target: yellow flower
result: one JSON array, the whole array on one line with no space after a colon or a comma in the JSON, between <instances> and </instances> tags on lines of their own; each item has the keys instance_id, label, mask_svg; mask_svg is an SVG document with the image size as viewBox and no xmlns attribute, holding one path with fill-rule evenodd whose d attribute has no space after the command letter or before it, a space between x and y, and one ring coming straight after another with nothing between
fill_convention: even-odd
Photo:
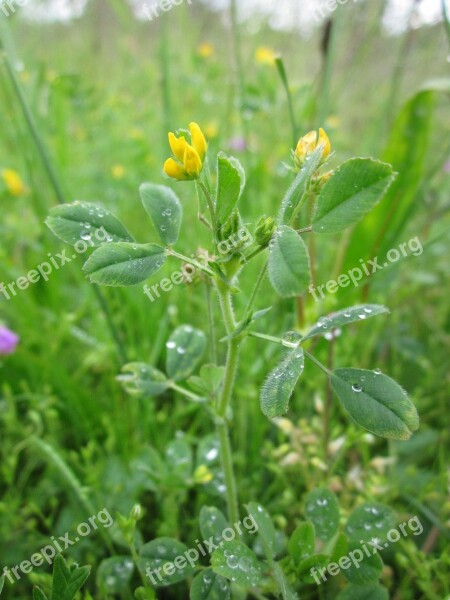
<instances>
[{"instance_id":1,"label":"yellow flower","mask_svg":"<svg viewBox=\"0 0 450 600\"><path fill-rule=\"evenodd\" d=\"M255 53L255 61L261 64L273 65L275 61L276 55L273 49L266 47L258 47Z\"/></svg>"},{"instance_id":2,"label":"yellow flower","mask_svg":"<svg viewBox=\"0 0 450 600\"><path fill-rule=\"evenodd\" d=\"M217 136L219 132L219 127L217 123L218 122L212 121L206 125L205 130L205 134L209 140L210 139L217 137Z\"/></svg>"},{"instance_id":3,"label":"yellow flower","mask_svg":"<svg viewBox=\"0 0 450 600\"><path fill-rule=\"evenodd\" d=\"M198 56L202 58L209 58L214 55L215 51L214 47L211 43L206 42L199 45L197 51Z\"/></svg>"},{"instance_id":4,"label":"yellow flower","mask_svg":"<svg viewBox=\"0 0 450 600\"><path fill-rule=\"evenodd\" d=\"M164 165L164 171L170 177L179 180L192 180L198 178L203 168L205 158L207 149L207 143L202 131L197 123L193 122L189 124L189 129L191 140L191 144L187 142L183 134L177 138L175 134L171 132L168 134L169 144L173 154L174 158L167 159Z\"/></svg>"},{"instance_id":5,"label":"yellow flower","mask_svg":"<svg viewBox=\"0 0 450 600\"><path fill-rule=\"evenodd\" d=\"M19 196L25 193L26 187L22 180L17 172L11 169L4 169L2 172L2 177L6 185L8 192L13 196Z\"/></svg>"},{"instance_id":6,"label":"yellow flower","mask_svg":"<svg viewBox=\"0 0 450 600\"><path fill-rule=\"evenodd\" d=\"M324 130L320 127L318 135L316 131L312 131L308 133L300 139L295 150L294 157L295 161L298 166L302 166L308 156L320 146L322 147L322 160L325 160L329 155L331 151L331 145L328 137Z\"/></svg>"},{"instance_id":7,"label":"yellow flower","mask_svg":"<svg viewBox=\"0 0 450 600\"><path fill-rule=\"evenodd\" d=\"M116 164L112 167L111 171L113 178L118 180L123 178L125 174L125 170L123 166L120 164Z\"/></svg>"},{"instance_id":8,"label":"yellow flower","mask_svg":"<svg viewBox=\"0 0 450 600\"><path fill-rule=\"evenodd\" d=\"M208 483L213 479L213 475L206 465L200 465L195 471L193 476L194 478L195 483L199 484L203 484Z\"/></svg>"}]
</instances>

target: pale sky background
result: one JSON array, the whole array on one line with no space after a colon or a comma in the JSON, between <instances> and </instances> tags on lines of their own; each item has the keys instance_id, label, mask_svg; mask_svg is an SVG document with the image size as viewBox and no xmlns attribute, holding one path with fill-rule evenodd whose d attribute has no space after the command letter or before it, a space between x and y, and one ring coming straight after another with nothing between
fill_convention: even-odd
<instances>
[{"instance_id":1,"label":"pale sky background","mask_svg":"<svg viewBox=\"0 0 450 600\"><path fill-rule=\"evenodd\" d=\"M317 11L318 7L326 5L326 0L242 0L238 3L242 19L261 12L269 18L270 25L277 29L287 29L298 28L302 30L310 29L311 25L318 24ZM23 17L31 20L48 21L67 21L82 14L88 0L28 0L27 4L20 9ZM414 0L390 0L383 19L383 24L386 30L390 33L396 34L404 31ZM417 27L438 22L441 18L441 0L423 0L419 5L414 23ZM228 0L192 0L192 2L201 2L219 9L228 6ZM157 4L159 0L131 0L138 15L143 4L151 6ZM374 0L348 0L349 3L373 1ZM450 11L450 0L446 0L448 6Z\"/></svg>"}]
</instances>

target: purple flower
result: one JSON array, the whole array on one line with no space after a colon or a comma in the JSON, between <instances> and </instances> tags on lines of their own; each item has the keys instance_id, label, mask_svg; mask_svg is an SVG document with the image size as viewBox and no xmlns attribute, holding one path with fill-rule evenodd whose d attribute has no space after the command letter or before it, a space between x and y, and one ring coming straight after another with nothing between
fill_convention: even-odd
<instances>
[{"instance_id":1,"label":"purple flower","mask_svg":"<svg viewBox=\"0 0 450 600\"><path fill-rule=\"evenodd\" d=\"M231 138L228 142L228 146L231 150L241 152L245 151L247 147L245 139L242 137L238 136L238 137Z\"/></svg>"},{"instance_id":2,"label":"purple flower","mask_svg":"<svg viewBox=\"0 0 450 600\"><path fill-rule=\"evenodd\" d=\"M19 341L19 337L13 332L4 326L0 326L0 355L5 355L10 354L14 352Z\"/></svg>"}]
</instances>

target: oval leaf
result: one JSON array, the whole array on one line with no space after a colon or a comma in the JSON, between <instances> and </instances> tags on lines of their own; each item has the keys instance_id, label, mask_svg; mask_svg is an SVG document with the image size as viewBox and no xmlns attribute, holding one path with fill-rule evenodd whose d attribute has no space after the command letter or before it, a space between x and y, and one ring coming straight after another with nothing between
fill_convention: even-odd
<instances>
[{"instance_id":1,"label":"oval leaf","mask_svg":"<svg viewBox=\"0 0 450 600\"><path fill-rule=\"evenodd\" d=\"M355 224L379 202L394 179L394 175L391 165L368 158L355 158L344 162L327 182L320 193L317 202L317 208L312 221L313 231L319 233L335 233Z\"/></svg>"},{"instance_id":2,"label":"oval leaf","mask_svg":"<svg viewBox=\"0 0 450 600\"><path fill-rule=\"evenodd\" d=\"M190 591L190 600L229 600L231 596L230 587L228 581L208 568L201 572L194 579Z\"/></svg>"},{"instance_id":3,"label":"oval leaf","mask_svg":"<svg viewBox=\"0 0 450 600\"><path fill-rule=\"evenodd\" d=\"M137 284L145 280L160 269L165 261L165 252L163 248L155 244L134 244L122 242L107 244L97 249L86 262L83 269L88 275L91 282L109 286L128 286Z\"/></svg>"},{"instance_id":4,"label":"oval leaf","mask_svg":"<svg viewBox=\"0 0 450 600\"><path fill-rule=\"evenodd\" d=\"M139 553L140 557L140 568L149 578L153 586L158 587L165 587L183 580L193 575L196 568L186 561L185 553L189 551L187 546L175 539L165 537L161 537L143 545ZM176 566L173 562L178 558Z\"/></svg>"},{"instance_id":5,"label":"oval leaf","mask_svg":"<svg viewBox=\"0 0 450 600\"><path fill-rule=\"evenodd\" d=\"M350 560L350 564L346 569L342 569L342 575L350 582L359 585L363 585L376 582L380 577L383 567L383 563L378 553L376 552L367 556L360 543L349 543L349 550L348 557Z\"/></svg>"},{"instance_id":6,"label":"oval leaf","mask_svg":"<svg viewBox=\"0 0 450 600\"><path fill-rule=\"evenodd\" d=\"M316 534L321 540L326 541L330 540L337 532L339 525L339 507L337 499L334 493L325 488L319 488L308 493L305 499L305 516L313 523Z\"/></svg>"},{"instance_id":7,"label":"oval leaf","mask_svg":"<svg viewBox=\"0 0 450 600\"><path fill-rule=\"evenodd\" d=\"M128 394L146 398L157 396L164 392L169 387L167 378L164 373L153 367L144 363L135 362L124 365L121 370L122 374L115 377L122 385L125 390Z\"/></svg>"},{"instance_id":8,"label":"oval leaf","mask_svg":"<svg viewBox=\"0 0 450 600\"><path fill-rule=\"evenodd\" d=\"M285 226L280 226L269 244L269 253L268 270L270 282L277 293L283 298L294 297L304 293L310 282L310 269L309 256L307 248L301 237L292 228Z\"/></svg>"},{"instance_id":9,"label":"oval leaf","mask_svg":"<svg viewBox=\"0 0 450 600\"><path fill-rule=\"evenodd\" d=\"M236 540L224 542L222 547L215 550L211 558L211 564L214 571L215 572L245 588L256 586L261 582L264 570L264 566L257 558L253 551L243 543Z\"/></svg>"},{"instance_id":10,"label":"oval leaf","mask_svg":"<svg viewBox=\"0 0 450 600\"><path fill-rule=\"evenodd\" d=\"M147 183L140 185L140 194L142 202L152 221L155 229L162 243L166 245L174 244L177 240L179 235L182 218L182 206L177 196L172 189L166 186Z\"/></svg>"},{"instance_id":11,"label":"oval leaf","mask_svg":"<svg viewBox=\"0 0 450 600\"><path fill-rule=\"evenodd\" d=\"M204 352L206 344L206 338L203 332L194 328L189 325L182 325L173 332L166 344L167 351L166 368L169 377L174 380L185 379L192 373L200 361Z\"/></svg>"},{"instance_id":12,"label":"oval leaf","mask_svg":"<svg viewBox=\"0 0 450 600\"><path fill-rule=\"evenodd\" d=\"M275 527L269 514L264 507L257 503L252 502L246 505L246 507L249 514L258 527L257 529L263 545L265 555L269 560L273 559L276 553L277 537Z\"/></svg>"},{"instance_id":13,"label":"oval leaf","mask_svg":"<svg viewBox=\"0 0 450 600\"><path fill-rule=\"evenodd\" d=\"M313 555L315 546L315 531L312 522L308 521L300 524L294 531L292 534L288 544L288 550L289 554L293 559L295 563L299 563Z\"/></svg>"},{"instance_id":14,"label":"oval leaf","mask_svg":"<svg viewBox=\"0 0 450 600\"><path fill-rule=\"evenodd\" d=\"M229 527L227 519L220 510L215 507L203 506L200 512L199 521L200 529L203 539L208 540L212 538L215 544L218 545L223 541L223 531Z\"/></svg>"},{"instance_id":15,"label":"oval leaf","mask_svg":"<svg viewBox=\"0 0 450 600\"><path fill-rule=\"evenodd\" d=\"M88 242L90 246L97 247L108 242L133 241L133 238L118 218L107 210L92 203L78 201L68 204L62 204L52 208L46 220L46 224L57 237L66 243L74 245L81 240Z\"/></svg>"},{"instance_id":16,"label":"oval leaf","mask_svg":"<svg viewBox=\"0 0 450 600\"><path fill-rule=\"evenodd\" d=\"M180 439L176 439L169 443L166 449L166 462L172 472L180 476L184 480L190 476L192 472L193 462L193 456L192 449L188 442L182 438Z\"/></svg>"},{"instance_id":17,"label":"oval leaf","mask_svg":"<svg viewBox=\"0 0 450 600\"><path fill-rule=\"evenodd\" d=\"M378 503L370 502L372 503L366 503L356 508L349 517L345 527L345 530L350 540L367 542L376 537L379 541L386 539L386 535L395 524L394 514L388 506Z\"/></svg>"},{"instance_id":18,"label":"oval leaf","mask_svg":"<svg viewBox=\"0 0 450 600\"><path fill-rule=\"evenodd\" d=\"M125 592L129 589L129 584L134 570L134 566L133 562L129 556L118 556L109 558L103 560L98 568L96 577L98 587L103 595L118 594Z\"/></svg>"},{"instance_id":19,"label":"oval leaf","mask_svg":"<svg viewBox=\"0 0 450 600\"><path fill-rule=\"evenodd\" d=\"M223 224L227 221L240 198L245 185L245 173L239 161L233 157L228 157L223 153L219 153L217 157L217 187L216 216L219 224Z\"/></svg>"},{"instance_id":20,"label":"oval leaf","mask_svg":"<svg viewBox=\"0 0 450 600\"><path fill-rule=\"evenodd\" d=\"M389 310L382 305L370 304L355 306L340 310L320 319L307 333L302 339L305 340L317 335L321 335L334 328L340 327L355 322L364 321L365 319L385 313L389 313Z\"/></svg>"},{"instance_id":21,"label":"oval leaf","mask_svg":"<svg viewBox=\"0 0 450 600\"><path fill-rule=\"evenodd\" d=\"M288 409L289 401L298 380L304 369L304 354L302 348L295 348L289 351L281 362L274 370L270 372L265 381L262 388L260 398L261 410L269 419L284 414Z\"/></svg>"},{"instance_id":22,"label":"oval leaf","mask_svg":"<svg viewBox=\"0 0 450 600\"><path fill-rule=\"evenodd\" d=\"M358 424L372 433L386 438L402 440L409 438L419 425L419 419L416 409L406 393L395 381L380 372L360 369L346 368L348 369L337 369L331 373L331 385L351 418Z\"/></svg>"}]
</instances>

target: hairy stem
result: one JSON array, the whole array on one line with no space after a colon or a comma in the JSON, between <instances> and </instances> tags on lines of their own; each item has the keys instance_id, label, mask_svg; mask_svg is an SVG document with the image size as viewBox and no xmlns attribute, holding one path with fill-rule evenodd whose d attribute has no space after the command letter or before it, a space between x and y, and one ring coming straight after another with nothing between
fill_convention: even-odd
<instances>
[{"instance_id":1,"label":"hairy stem","mask_svg":"<svg viewBox=\"0 0 450 600\"><path fill-rule=\"evenodd\" d=\"M239 341L234 338L229 338L228 342L224 381L218 402L217 411L217 421L216 426L219 439L221 460L225 478L228 513L228 517L231 524L237 523L239 519L239 514L236 484L233 463L230 441L228 415L228 411L232 396L239 358ZM218 289L219 301L226 330L228 337L232 333L235 327L235 322L230 291L226 289L219 282Z\"/></svg>"}]
</instances>

